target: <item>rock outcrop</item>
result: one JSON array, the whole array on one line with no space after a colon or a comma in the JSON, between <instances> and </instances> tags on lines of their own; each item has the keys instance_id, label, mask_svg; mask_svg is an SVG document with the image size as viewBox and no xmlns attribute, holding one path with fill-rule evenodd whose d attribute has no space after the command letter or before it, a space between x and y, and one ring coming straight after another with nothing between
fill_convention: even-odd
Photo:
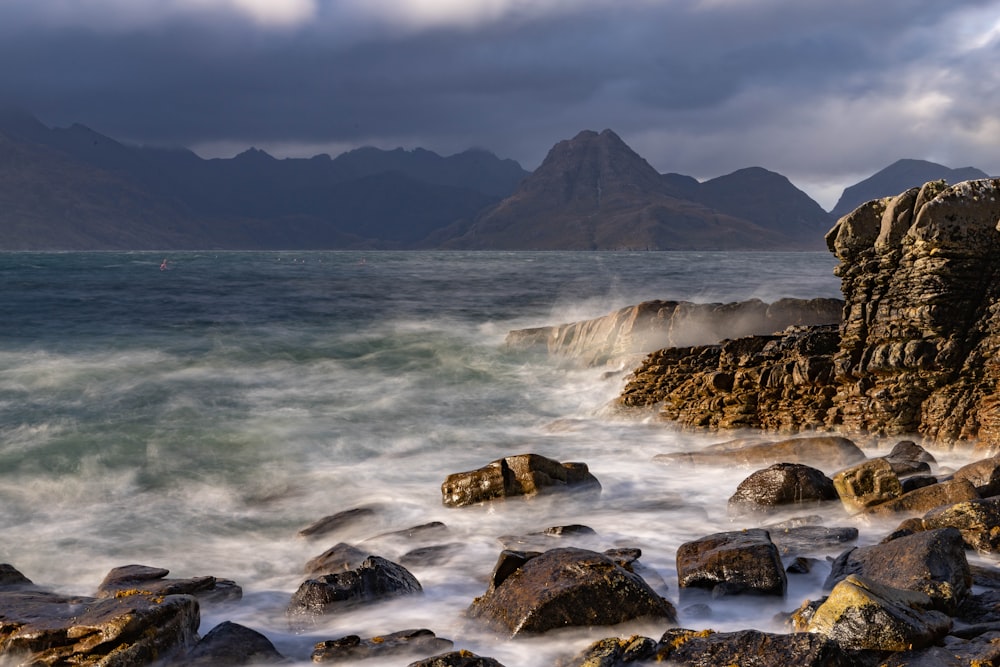
<instances>
[{"instance_id":1,"label":"rock outcrop","mask_svg":"<svg viewBox=\"0 0 1000 667\"><path fill-rule=\"evenodd\" d=\"M654 300L623 308L598 318L558 325L510 331L504 343L510 349L544 349L552 356L592 366L630 362L657 349L715 343L725 339L778 332L795 325L839 324L842 315L843 301L831 298L801 299L787 298L768 304L757 299L726 303L700 303Z\"/></svg>"},{"instance_id":2,"label":"rock outcrop","mask_svg":"<svg viewBox=\"0 0 1000 667\"><path fill-rule=\"evenodd\" d=\"M844 316L839 328L797 327L777 336L755 336L712 346L661 350L649 356L621 395L624 406L661 405L664 417L689 425L721 428L750 427L784 431L829 429L880 434L918 433L939 445L974 440L991 449L1000 445L1000 395L996 390L1000 372L1000 268L1000 179L982 179L949 186L939 180L890 198L868 202L841 219L827 236L828 247L841 262L837 269L845 299Z\"/></svg>"},{"instance_id":3,"label":"rock outcrop","mask_svg":"<svg viewBox=\"0 0 1000 667\"><path fill-rule=\"evenodd\" d=\"M441 487L443 504L450 507L458 507L518 496L532 496L542 492L569 491L587 491L600 492L600 482L590 473L586 464L578 462L560 462L535 454L521 454L496 460L479 469L449 475Z\"/></svg>"}]
</instances>

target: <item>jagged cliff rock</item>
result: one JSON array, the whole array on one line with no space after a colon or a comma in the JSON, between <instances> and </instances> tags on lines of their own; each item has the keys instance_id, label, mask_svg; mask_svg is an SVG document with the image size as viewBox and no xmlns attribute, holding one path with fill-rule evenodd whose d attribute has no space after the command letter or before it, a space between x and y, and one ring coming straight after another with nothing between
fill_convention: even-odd
<instances>
[{"instance_id":1,"label":"jagged cliff rock","mask_svg":"<svg viewBox=\"0 0 1000 667\"><path fill-rule=\"evenodd\" d=\"M628 362L657 348L713 343L722 339L777 332L790 326L839 323L844 303L838 299L818 298L814 299L781 299L771 304L755 299L740 302L703 304L674 301L649 301L623 308L602 317L567 324L511 331L504 342L511 349L545 348L551 356L576 360L590 366Z\"/></svg>"},{"instance_id":2,"label":"jagged cliff rock","mask_svg":"<svg viewBox=\"0 0 1000 667\"><path fill-rule=\"evenodd\" d=\"M714 346L662 350L647 357L620 397L624 406L661 405L664 416L686 424L721 428L749 426L777 430L828 429L885 434L917 433L940 445L973 440L988 448L1000 448L1000 361L996 361L1000 340L1000 179L982 179L949 186L938 180L889 198L870 201L839 220L827 236L828 246L841 262L837 269L845 299L844 318L838 330L816 327L795 329L781 336L751 337Z\"/></svg>"}]
</instances>

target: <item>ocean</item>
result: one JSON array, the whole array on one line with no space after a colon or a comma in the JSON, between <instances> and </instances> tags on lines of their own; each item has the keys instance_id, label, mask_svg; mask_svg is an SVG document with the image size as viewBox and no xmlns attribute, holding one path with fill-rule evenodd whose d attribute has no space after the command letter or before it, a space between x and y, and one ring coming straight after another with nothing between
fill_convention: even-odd
<instances>
[{"instance_id":1,"label":"ocean","mask_svg":"<svg viewBox=\"0 0 1000 667\"><path fill-rule=\"evenodd\" d=\"M709 599L710 618L688 618L678 593L674 557L679 544L710 533L760 525L728 515L725 501L752 469L670 466L650 461L658 453L695 449L732 436L681 431L645 412L624 414L609 408L625 382L625 374L559 363L539 353L507 351L502 344L508 330L592 318L650 298L712 302L841 296L828 253L232 252L173 252L166 254L136 253L0 253L0 559L55 592L91 595L110 568L133 563L167 568L171 577L213 576L235 580L245 590L242 602L202 606L202 634L227 619L263 632L284 655L306 665L314 643L351 634L369 637L421 626L510 667L542 667L605 636L643 633L657 638L665 628L638 626L569 630L513 642L468 622L463 612L485 589L504 536L522 536L555 526L585 523L597 535L552 541L552 546L641 547L646 579L679 608L681 627L783 631L773 616L821 594L824 558L811 574L791 576L786 599ZM446 562L411 567L425 593L330 615L308 630L290 627L284 608L304 577L303 564L340 541L394 560L418 546L453 544ZM604 489L599 498L548 496L463 508L444 508L439 487L449 473L478 468L502 456L529 452L587 464ZM298 531L325 516L363 505L376 509L371 521L319 539L299 538ZM391 533L439 520L445 529L410 540ZM877 539L880 529L861 525L861 541ZM414 657L365 664L406 665ZM855 525L834 514L829 525Z\"/></svg>"}]
</instances>

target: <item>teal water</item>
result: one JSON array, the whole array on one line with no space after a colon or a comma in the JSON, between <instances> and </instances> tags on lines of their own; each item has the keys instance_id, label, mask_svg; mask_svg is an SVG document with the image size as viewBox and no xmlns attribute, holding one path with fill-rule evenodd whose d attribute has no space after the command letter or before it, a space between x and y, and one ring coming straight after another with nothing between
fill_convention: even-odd
<instances>
[{"instance_id":1,"label":"teal water","mask_svg":"<svg viewBox=\"0 0 1000 667\"><path fill-rule=\"evenodd\" d=\"M264 632L288 655L305 665L314 642L350 634L373 635L422 626L511 666L549 665L558 653L582 649L589 637L614 633L606 629L507 643L465 624L462 611L482 591L500 548L496 538L568 523L585 523L598 530L592 548L640 545L645 563L677 604L673 556L680 542L732 526L724 504L747 470L675 470L649 462L656 453L700 446L710 438L675 431L640 414L626 419L605 408L622 387L624 376L557 364L537 354L505 352L501 342L510 329L591 318L646 299L713 301L840 296L832 257L824 253L173 253L161 272L162 255L147 253L0 253L0 559L52 589L90 595L109 568L134 563L165 567L176 577L211 575L233 579L246 590L241 604L203 609L203 631L228 618ZM431 521L446 523L449 535L436 541L463 544L447 564L413 570L426 592L418 601L393 602L330 618L306 633L290 630L282 609L303 578L302 564L339 541L352 541L392 559L419 545L377 535ZM561 460L586 461L605 489L597 505L546 499L456 510L441 507L440 484L450 472L480 467L497 457L530 451ZM351 533L311 541L296 537L297 531L323 516L361 505L378 506L377 519ZM737 602L718 610L712 627L767 627L771 615ZM799 582L805 594L821 576Z\"/></svg>"}]
</instances>

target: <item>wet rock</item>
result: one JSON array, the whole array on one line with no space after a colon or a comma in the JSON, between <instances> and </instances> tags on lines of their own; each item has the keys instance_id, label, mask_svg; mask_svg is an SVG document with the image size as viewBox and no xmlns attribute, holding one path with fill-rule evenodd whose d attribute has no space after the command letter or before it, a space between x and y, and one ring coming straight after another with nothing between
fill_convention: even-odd
<instances>
[{"instance_id":1,"label":"wet rock","mask_svg":"<svg viewBox=\"0 0 1000 667\"><path fill-rule=\"evenodd\" d=\"M929 646L947 635L953 622L946 614L930 609L932 602L928 595L915 591L899 589L880 584L861 576L850 575L835 586L826 600L813 613L805 630L820 634L835 641L843 648L882 651L902 651Z\"/></svg>"},{"instance_id":2,"label":"wet rock","mask_svg":"<svg viewBox=\"0 0 1000 667\"><path fill-rule=\"evenodd\" d=\"M953 478L957 480L969 480L983 498L1000 494L1000 455L992 457L975 461L964 466L955 471Z\"/></svg>"},{"instance_id":3,"label":"wet rock","mask_svg":"<svg viewBox=\"0 0 1000 667\"><path fill-rule=\"evenodd\" d=\"M740 483L728 502L731 511L742 512L765 512L791 505L804 505L838 499L832 480L821 471L803 464L789 463L777 463L765 469L754 472Z\"/></svg>"},{"instance_id":4,"label":"wet rock","mask_svg":"<svg viewBox=\"0 0 1000 667\"><path fill-rule=\"evenodd\" d=\"M850 511L861 511L869 507L880 504L902 495L902 489L899 479L889 463L885 459L878 458L869 460L846 469L834 475L833 484L845 507Z\"/></svg>"},{"instance_id":5,"label":"wet rock","mask_svg":"<svg viewBox=\"0 0 1000 667\"><path fill-rule=\"evenodd\" d=\"M4 563L0 565L0 590L15 590L35 587L33 582L20 572L13 565Z\"/></svg>"},{"instance_id":6,"label":"wet rock","mask_svg":"<svg viewBox=\"0 0 1000 667\"><path fill-rule=\"evenodd\" d=\"M970 641L947 637L943 647L933 647L894 654L879 663L879 667L983 667L1000 664L1000 633L994 632L990 636L978 637L974 640Z\"/></svg>"},{"instance_id":7,"label":"wet rock","mask_svg":"<svg viewBox=\"0 0 1000 667\"><path fill-rule=\"evenodd\" d=\"M789 528L767 527L769 535L783 557L794 554L824 554L834 548L837 552L843 549L844 544L854 541L858 538L858 529L853 527L828 527L807 525Z\"/></svg>"},{"instance_id":8,"label":"wet rock","mask_svg":"<svg viewBox=\"0 0 1000 667\"><path fill-rule=\"evenodd\" d=\"M785 667L792 665L807 667L849 667L853 664L836 643L818 635L805 633L783 634L768 633L755 630L743 630L734 632L716 633L710 630L697 632L677 629L667 631L660 639L656 658L657 662L688 667L717 667L725 665L752 665L756 667Z\"/></svg>"},{"instance_id":9,"label":"wet rock","mask_svg":"<svg viewBox=\"0 0 1000 667\"><path fill-rule=\"evenodd\" d=\"M313 577L340 572L345 572L357 569L372 554L345 543L339 543L307 562L304 569L308 576Z\"/></svg>"},{"instance_id":10,"label":"wet rock","mask_svg":"<svg viewBox=\"0 0 1000 667\"><path fill-rule=\"evenodd\" d=\"M299 537L317 537L344 530L368 522L376 516L375 508L368 507L358 507L339 512L335 514L324 517L298 532Z\"/></svg>"},{"instance_id":11,"label":"wet rock","mask_svg":"<svg viewBox=\"0 0 1000 667\"><path fill-rule=\"evenodd\" d=\"M288 664L290 661L280 654L269 640L262 634L254 630L238 624L227 621L216 626L198 642L188 655L176 664L192 667L236 667L252 665L277 664Z\"/></svg>"},{"instance_id":12,"label":"wet rock","mask_svg":"<svg viewBox=\"0 0 1000 667\"><path fill-rule=\"evenodd\" d=\"M938 484L921 487L880 504L866 509L867 514L881 515L896 514L917 514L926 512L942 506L980 498L970 482L966 480L949 480Z\"/></svg>"},{"instance_id":13,"label":"wet rock","mask_svg":"<svg viewBox=\"0 0 1000 667\"><path fill-rule=\"evenodd\" d=\"M411 629L375 637L363 639L356 635L350 635L336 639L320 642L315 645L311 658L314 663L351 663L358 660L410 654L434 655L452 648L453 641L438 637L429 629Z\"/></svg>"},{"instance_id":14,"label":"wet rock","mask_svg":"<svg viewBox=\"0 0 1000 667\"><path fill-rule=\"evenodd\" d=\"M464 548L465 544L456 542L417 548L407 552L399 557L399 563L406 567L424 567L440 565L447 563L459 551Z\"/></svg>"},{"instance_id":15,"label":"wet rock","mask_svg":"<svg viewBox=\"0 0 1000 667\"><path fill-rule=\"evenodd\" d=\"M768 465L782 463L800 463L828 470L836 470L866 459L864 453L849 439L836 436L816 436L786 439L774 442L722 443L693 452L654 455L654 461L665 463L683 463L717 465Z\"/></svg>"},{"instance_id":16,"label":"wet rock","mask_svg":"<svg viewBox=\"0 0 1000 667\"><path fill-rule=\"evenodd\" d=\"M929 530L951 527L959 531L965 544L970 548L982 553L1000 553L1000 497L984 499L974 499L948 506L940 507L927 513L921 521L922 529ZM968 483L966 479L961 481Z\"/></svg>"},{"instance_id":17,"label":"wet rock","mask_svg":"<svg viewBox=\"0 0 1000 667\"><path fill-rule=\"evenodd\" d=\"M554 549L538 555L517 556L522 564L511 572L512 563L495 568L490 587L482 597L476 599L469 609L470 616L482 620L490 626L513 636L542 633L552 629L568 627L610 625L641 618L662 619L669 623L675 622L676 616L673 606L653 591L641 577L620 566L609 556L588 550L570 547ZM500 561L512 556L506 551Z\"/></svg>"},{"instance_id":18,"label":"wet rock","mask_svg":"<svg viewBox=\"0 0 1000 667\"><path fill-rule=\"evenodd\" d=\"M442 654L411 663L407 667L505 667L501 663L492 658L486 657L481 657L467 650L461 650Z\"/></svg>"},{"instance_id":19,"label":"wet rock","mask_svg":"<svg viewBox=\"0 0 1000 667\"><path fill-rule=\"evenodd\" d=\"M561 463L536 454L524 454L499 459L477 470L451 474L441 486L443 503L450 507L457 507L515 496L530 496L541 492L562 491L600 491L600 485L584 463Z\"/></svg>"},{"instance_id":20,"label":"wet rock","mask_svg":"<svg viewBox=\"0 0 1000 667\"><path fill-rule=\"evenodd\" d=\"M783 565L777 547L773 544L767 531L760 529L717 533L681 545L677 550L676 561L679 584L680 588L705 588L713 591L713 595L727 595L743 593L784 596L787 584Z\"/></svg>"},{"instance_id":21,"label":"wet rock","mask_svg":"<svg viewBox=\"0 0 1000 667\"><path fill-rule=\"evenodd\" d=\"M619 399L623 406L661 406L661 416L685 425L718 428L759 428L788 432L806 429L895 435L919 433L928 443L975 442L983 451L1000 447L1000 399L995 391L1000 375L1000 366L994 362L1000 352L1000 262L1000 179L980 179L948 186L942 182L930 182L892 197L871 201L839 220L826 238L829 249L841 261L836 270L845 300L842 323L835 330L816 326L788 330L777 336L754 336L716 346L665 349L651 354L635 372ZM718 373L732 375L732 389L710 381Z\"/></svg>"},{"instance_id":22,"label":"wet rock","mask_svg":"<svg viewBox=\"0 0 1000 667\"><path fill-rule=\"evenodd\" d=\"M882 544L851 549L837 557L831 567L831 572L825 584L826 588L831 588L849 575L854 574L883 585L901 589L922 592L930 597L936 608L947 613L953 613L969 593L972 578L961 535L956 528L945 528L908 535Z\"/></svg>"},{"instance_id":23,"label":"wet rock","mask_svg":"<svg viewBox=\"0 0 1000 667\"><path fill-rule=\"evenodd\" d=\"M425 539L439 539L447 535L449 531L447 527L443 522L437 521L433 521L404 529L381 534L367 540L365 542L388 539L400 539L404 540Z\"/></svg>"},{"instance_id":24,"label":"wet rock","mask_svg":"<svg viewBox=\"0 0 1000 667\"><path fill-rule=\"evenodd\" d=\"M796 557L786 569L786 573L791 574L808 574L812 569L814 564L818 562L816 559L801 557Z\"/></svg>"},{"instance_id":25,"label":"wet rock","mask_svg":"<svg viewBox=\"0 0 1000 667\"><path fill-rule=\"evenodd\" d=\"M97 598L118 597L129 595L167 595L186 594L193 595L203 602L218 602L242 599L242 589L234 581L206 576L183 579L165 579L170 570L142 565L128 565L111 569L99 586L96 594Z\"/></svg>"},{"instance_id":26,"label":"wet rock","mask_svg":"<svg viewBox=\"0 0 1000 667\"><path fill-rule=\"evenodd\" d=\"M623 308L600 318L553 326L511 331L504 341L509 349L544 349L552 356L577 360L584 365L593 366L632 360L637 355L644 355L656 349L718 342L724 338L736 338L752 334L766 334L795 325L840 323L843 305L840 300L820 298L811 300L781 299L769 305L756 299L740 302L702 304L672 301L649 301Z\"/></svg>"},{"instance_id":27,"label":"wet rock","mask_svg":"<svg viewBox=\"0 0 1000 667\"><path fill-rule=\"evenodd\" d=\"M917 489L939 483L939 479L930 475L918 475L920 474L906 477L900 480L903 493L905 494Z\"/></svg>"},{"instance_id":28,"label":"wet rock","mask_svg":"<svg viewBox=\"0 0 1000 667\"><path fill-rule=\"evenodd\" d=\"M541 531L533 532L523 535L506 535L498 538L505 549L530 549L543 551L556 545L556 541L563 542L562 546L566 546L567 540L573 546L584 546L598 535L591 527L580 524L569 524L571 525L549 527Z\"/></svg>"},{"instance_id":29,"label":"wet rock","mask_svg":"<svg viewBox=\"0 0 1000 667\"><path fill-rule=\"evenodd\" d=\"M304 581L293 595L287 610L289 615L295 617L305 617L333 613L357 604L370 603L399 596L421 593L422 589L415 577L403 567L378 556L370 556L355 570L325 575Z\"/></svg>"},{"instance_id":30,"label":"wet rock","mask_svg":"<svg viewBox=\"0 0 1000 667\"><path fill-rule=\"evenodd\" d=\"M100 665L104 667L129 667L148 664L186 650L196 639L200 618L198 601L190 595L147 596L131 595L118 598L98 598L66 596L44 591L0 590L0 661L10 658L19 664L42 665Z\"/></svg>"},{"instance_id":31,"label":"wet rock","mask_svg":"<svg viewBox=\"0 0 1000 667\"><path fill-rule=\"evenodd\" d=\"M888 455L883 458L892 466L894 472L901 478L912 475L930 472L930 465L936 463L935 458L925 449L911 440L905 440L897 443Z\"/></svg>"}]
</instances>

